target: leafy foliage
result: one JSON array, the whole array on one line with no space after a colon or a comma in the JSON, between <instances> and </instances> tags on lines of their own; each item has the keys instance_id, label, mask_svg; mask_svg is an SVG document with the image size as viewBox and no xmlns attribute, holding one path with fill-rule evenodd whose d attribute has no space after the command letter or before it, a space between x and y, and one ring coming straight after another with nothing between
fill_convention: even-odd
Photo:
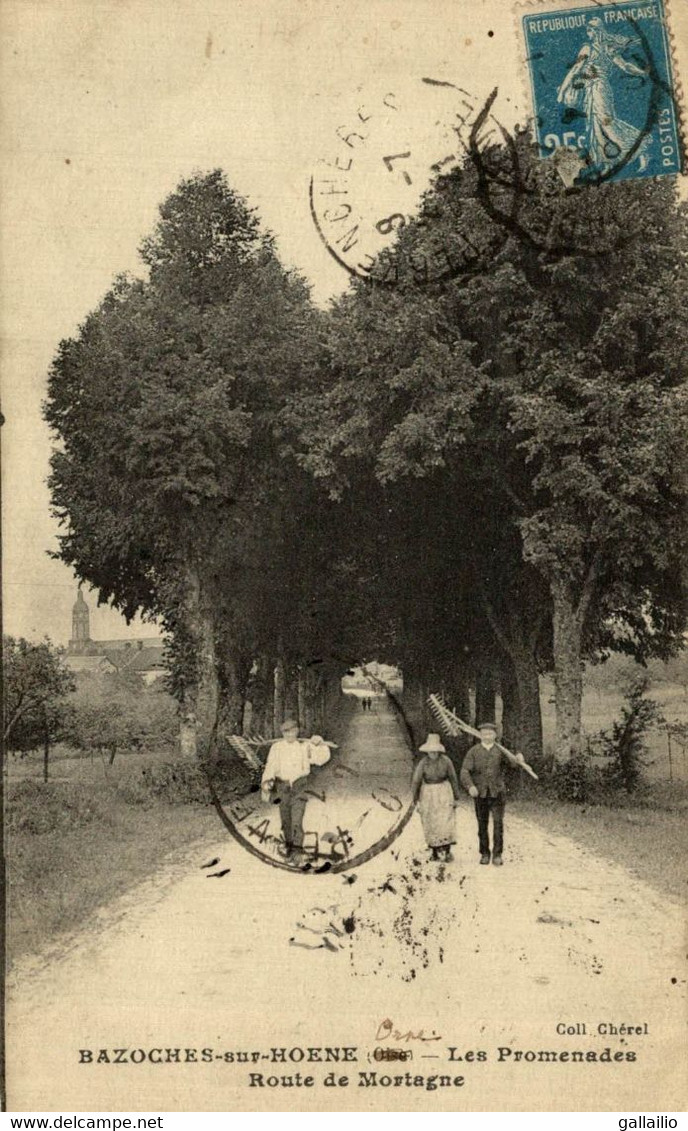
<instances>
[{"instance_id":1,"label":"leafy foliage","mask_svg":"<svg viewBox=\"0 0 688 1131\"><path fill-rule=\"evenodd\" d=\"M9 749L25 751L34 749L46 741L53 742L60 734L64 723L67 696L74 688L73 678L63 659L61 651L55 648L47 638L39 643L31 643L24 639L5 636L3 640L3 659L4 737Z\"/></svg>"},{"instance_id":2,"label":"leafy foliage","mask_svg":"<svg viewBox=\"0 0 688 1131\"><path fill-rule=\"evenodd\" d=\"M137 751L143 749L164 749L176 746L179 727L176 706L170 696L156 689L132 688L117 674L108 674L97 680L91 680L80 685L70 704L70 711L65 730L65 740L76 749L108 755L109 763L113 764L118 750Z\"/></svg>"},{"instance_id":3,"label":"leafy foliage","mask_svg":"<svg viewBox=\"0 0 688 1131\"><path fill-rule=\"evenodd\" d=\"M61 444L53 455L51 490L55 512L65 528L59 555L129 617L137 611L160 618L171 635L176 693L192 693L199 681L212 678L214 639L224 625L239 653L251 652L243 637L261 634L261 605L277 567L279 542L272 534L284 504L287 473L277 465L275 421L289 388L299 381L317 339L317 317L302 279L279 265L270 236L261 232L255 216L218 171L188 179L162 205L157 229L141 248L149 279L121 278L72 340L63 342L51 369L45 415Z\"/></svg>"},{"instance_id":4,"label":"leafy foliage","mask_svg":"<svg viewBox=\"0 0 688 1131\"><path fill-rule=\"evenodd\" d=\"M408 259L427 260L442 246L458 261L462 243L484 248L463 273L420 287L408 282L387 288L356 283L331 314L329 347L335 381L299 406L304 439L301 462L338 494L350 487L360 466L384 486L399 482L410 495L418 479L426 479L442 510L463 516L461 535L423 511L434 563L452 559L456 592L471 592L473 621L478 600L484 605L478 631L493 635L522 671L517 642L528 639L533 608L544 620L528 647L531 665L546 662L551 647L556 675L561 758L580 750L580 669L583 655L622 649L642 660L677 649L686 620L686 599L681 585L687 542L683 497L685 462L687 328L683 312L688 276L686 211L669 183L631 182L565 190L552 163L537 159L524 133L511 144L496 145L435 184L416 223L406 226L397 243ZM437 615L427 618L428 634L438 632Z\"/></svg>"},{"instance_id":5,"label":"leafy foliage","mask_svg":"<svg viewBox=\"0 0 688 1131\"><path fill-rule=\"evenodd\" d=\"M399 234L399 249L413 262L439 255L463 266L439 281L385 286L357 280L326 314L314 310L304 281L280 265L272 239L219 171L189 177L161 206L158 226L142 247L146 278L121 278L72 340L62 343L51 371L45 414L60 444L54 455L50 491L63 527L60 556L126 613L160 617L169 633L175 693L203 717L239 727L250 681L279 664L289 680L372 656L402 664L407 675L464 695L482 671L499 682L519 741L535 757L542 746L537 674L555 668L558 759L579 758L582 661L620 650L642 661L671 655L680 645L687 612L682 580L688 537L684 514L688 257L686 213L669 182L635 181L565 189L553 163L539 160L524 132L513 139L472 151L462 167L436 181L417 219ZM110 724L127 730L126 711L116 708Z\"/></svg>"},{"instance_id":6,"label":"leafy foliage","mask_svg":"<svg viewBox=\"0 0 688 1131\"><path fill-rule=\"evenodd\" d=\"M657 702L645 696L650 680L644 675L633 681L627 690L626 701L622 710L621 718L614 723L611 732L603 732L601 736L602 749L612 759L607 776L613 786L621 787L630 793L637 789L641 781L642 770L648 751L644 737L651 728L664 721Z\"/></svg>"}]
</instances>

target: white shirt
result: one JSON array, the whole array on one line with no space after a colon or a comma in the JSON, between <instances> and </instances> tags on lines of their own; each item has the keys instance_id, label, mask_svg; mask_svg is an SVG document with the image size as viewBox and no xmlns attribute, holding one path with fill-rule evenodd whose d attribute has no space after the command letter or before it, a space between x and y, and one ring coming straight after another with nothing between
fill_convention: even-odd
<instances>
[{"instance_id":1,"label":"white shirt","mask_svg":"<svg viewBox=\"0 0 688 1131\"><path fill-rule=\"evenodd\" d=\"M262 777L262 785L277 778L290 783L308 775L312 765L323 765L330 759L330 749L324 742L314 745L307 740L288 741L284 738L272 743Z\"/></svg>"}]
</instances>

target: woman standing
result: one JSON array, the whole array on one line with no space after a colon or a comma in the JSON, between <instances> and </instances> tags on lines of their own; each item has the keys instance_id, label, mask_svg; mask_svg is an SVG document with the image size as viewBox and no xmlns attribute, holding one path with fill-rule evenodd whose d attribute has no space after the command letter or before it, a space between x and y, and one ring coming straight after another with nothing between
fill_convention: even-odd
<instances>
[{"instance_id":1,"label":"woman standing","mask_svg":"<svg viewBox=\"0 0 688 1131\"><path fill-rule=\"evenodd\" d=\"M440 859L440 852L447 861L452 859L450 846L455 843L455 808L459 799L459 784L453 764L447 756L438 734L431 734L419 749L423 756L414 769L411 783L413 799L418 802L425 839L431 850L431 859Z\"/></svg>"}]
</instances>

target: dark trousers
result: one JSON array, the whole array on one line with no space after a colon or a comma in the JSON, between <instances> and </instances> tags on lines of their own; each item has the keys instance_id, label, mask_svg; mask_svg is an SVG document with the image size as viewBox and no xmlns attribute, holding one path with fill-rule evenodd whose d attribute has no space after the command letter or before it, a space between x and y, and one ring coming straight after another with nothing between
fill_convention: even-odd
<instances>
[{"instance_id":1,"label":"dark trousers","mask_svg":"<svg viewBox=\"0 0 688 1131\"><path fill-rule=\"evenodd\" d=\"M306 786L307 779L304 777L291 784L278 779L275 784L275 792L280 800L280 813L283 836L287 849L303 847L303 822L307 799L303 792Z\"/></svg>"},{"instance_id":2,"label":"dark trousers","mask_svg":"<svg viewBox=\"0 0 688 1131\"><path fill-rule=\"evenodd\" d=\"M493 854L501 857L503 850L503 822L505 802L504 795L473 798L478 825L479 843L480 854L489 854L490 850L489 829L489 818L491 812L493 819Z\"/></svg>"}]
</instances>

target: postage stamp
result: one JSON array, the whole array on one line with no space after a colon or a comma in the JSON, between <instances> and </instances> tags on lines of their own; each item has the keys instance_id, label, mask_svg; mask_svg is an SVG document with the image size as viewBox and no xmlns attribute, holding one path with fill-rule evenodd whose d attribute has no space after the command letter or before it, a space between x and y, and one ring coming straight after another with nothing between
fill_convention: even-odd
<instances>
[{"instance_id":1,"label":"postage stamp","mask_svg":"<svg viewBox=\"0 0 688 1131\"><path fill-rule=\"evenodd\" d=\"M612 3L565 3L545 0L538 5L526 4L520 11L531 90L536 140L543 158L551 156L558 150L571 150L572 183L588 183L681 173L683 159L672 65L671 45L664 0Z\"/></svg>"},{"instance_id":2,"label":"postage stamp","mask_svg":"<svg viewBox=\"0 0 688 1131\"><path fill-rule=\"evenodd\" d=\"M331 151L316 161L308 187L311 218L328 253L350 274L389 285L411 280L415 285L470 271L472 263L479 262L486 249L480 244L480 234L450 249L440 243L422 256L406 254L397 244L397 237L417 214L424 194L438 174L449 172L465 158L471 137L478 133L480 148L486 148L499 137L501 128L493 115L485 110L485 97L476 97L453 82L426 76L400 84L393 90L361 91L347 119L332 130Z\"/></svg>"}]
</instances>

